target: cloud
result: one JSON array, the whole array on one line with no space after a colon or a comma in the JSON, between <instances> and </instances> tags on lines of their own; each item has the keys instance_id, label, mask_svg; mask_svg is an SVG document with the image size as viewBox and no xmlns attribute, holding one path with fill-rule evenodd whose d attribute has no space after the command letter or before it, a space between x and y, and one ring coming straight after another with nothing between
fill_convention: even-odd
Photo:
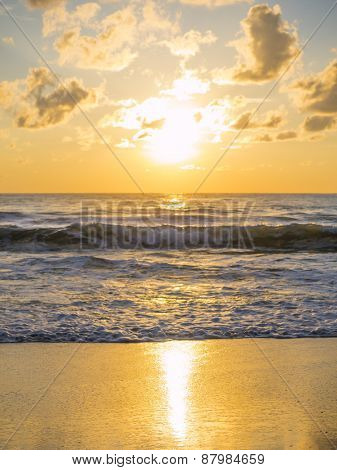
<instances>
[{"instance_id":1,"label":"cloud","mask_svg":"<svg viewBox=\"0 0 337 470\"><path fill-rule=\"evenodd\" d=\"M267 115L264 119L258 120L252 116L252 112L246 112L237 118L231 125L232 128L238 130L245 129L268 128L276 128L280 126L284 121L284 117L282 113L278 112L272 112Z\"/></svg>"},{"instance_id":2,"label":"cloud","mask_svg":"<svg viewBox=\"0 0 337 470\"><path fill-rule=\"evenodd\" d=\"M77 67L83 69L91 69L112 71L116 72L121 71L128 67L138 55L128 47L115 51L113 44L110 50L105 36L99 36L95 38L87 36L81 36L78 31L68 31L55 44L59 54L59 65L72 64Z\"/></svg>"},{"instance_id":3,"label":"cloud","mask_svg":"<svg viewBox=\"0 0 337 470\"><path fill-rule=\"evenodd\" d=\"M198 132L201 136L201 140L206 143L216 144L221 142L223 133L229 130L229 125L230 120L229 115L232 108L232 104L236 99L236 97L233 98L227 97L226 98L213 100L209 103L207 105L195 108L194 115L194 119L198 126Z\"/></svg>"},{"instance_id":4,"label":"cloud","mask_svg":"<svg viewBox=\"0 0 337 470\"><path fill-rule=\"evenodd\" d=\"M250 3L253 1L251 0L177 0L181 2L180 3L188 5L197 6L205 6L210 8L214 7L218 7L228 5L239 3Z\"/></svg>"},{"instance_id":5,"label":"cloud","mask_svg":"<svg viewBox=\"0 0 337 470\"><path fill-rule=\"evenodd\" d=\"M94 103L96 99L95 91L86 89L81 82L74 78L68 79L65 83L66 90L61 84L59 84L48 69L42 67L31 69L25 80L10 82L0 82L0 103L3 103L13 116L15 125L22 128L37 129L52 126L66 121L73 113L77 104ZM3 92L7 92L6 98L3 97Z\"/></svg>"},{"instance_id":6,"label":"cloud","mask_svg":"<svg viewBox=\"0 0 337 470\"><path fill-rule=\"evenodd\" d=\"M79 5L71 11L66 10L64 3L51 10L46 11L43 16L43 34L47 36L56 32L62 32L53 44L59 55L58 61L60 65L68 64L83 69L101 70L119 72L128 67L138 55L139 49L150 44L158 44L162 41L179 33L180 29L178 13L173 19L153 0L147 0L140 2L135 0L101 19L97 17L101 6L95 2L89 2Z\"/></svg>"},{"instance_id":7,"label":"cloud","mask_svg":"<svg viewBox=\"0 0 337 470\"><path fill-rule=\"evenodd\" d=\"M100 127L116 127L124 129L128 131L135 131L129 141L133 143L142 142L148 144L172 132L172 138L175 139L174 134L181 132L185 139L189 139L191 135L203 142L212 144L221 142L221 134L229 130L229 115L232 105L229 99L214 100L206 106L192 105L186 106L184 103L178 104L175 98L164 96L159 97L151 97L140 103L132 103L125 100L125 106L122 105L118 108L110 115L106 115L100 122ZM127 142L123 142L123 148L131 147ZM176 130L179 125L179 132ZM187 130L185 135L185 126Z\"/></svg>"},{"instance_id":8,"label":"cloud","mask_svg":"<svg viewBox=\"0 0 337 470\"><path fill-rule=\"evenodd\" d=\"M101 31L95 36L81 35L79 27L65 32L55 43L55 47L59 53L59 61L60 65L71 64L83 69L93 69L100 70L121 71L130 65L133 60L137 57L137 53L131 50L130 45L135 42L135 36L137 29L137 20L134 14L132 7L127 7L113 13L105 18L100 25Z\"/></svg>"},{"instance_id":9,"label":"cloud","mask_svg":"<svg viewBox=\"0 0 337 470\"><path fill-rule=\"evenodd\" d=\"M94 2L88 2L78 6L71 12L67 11L63 2L56 8L47 10L43 15L43 35L47 36L57 31L63 31L66 26L67 30L80 26L85 26L96 27L96 25L93 21L93 18L97 15L100 10L100 5Z\"/></svg>"},{"instance_id":10,"label":"cloud","mask_svg":"<svg viewBox=\"0 0 337 470\"><path fill-rule=\"evenodd\" d=\"M138 141L149 141L153 135L154 133L150 130L146 130L142 129L133 136L133 141L137 142Z\"/></svg>"},{"instance_id":11,"label":"cloud","mask_svg":"<svg viewBox=\"0 0 337 470\"><path fill-rule=\"evenodd\" d=\"M165 118L160 118L162 119L157 119L153 121L149 122L146 121L146 119L143 123L143 128L148 129L161 129L163 126L165 122Z\"/></svg>"},{"instance_id":12,"label":"cloud","mask_svg":"<svg viewBox=\"0 0 337 470\"><path fill-rule=\"evenodd\" d=\"M300 108L306 111L312 111L327 114L332 114L337 113L337 60L331 61L324 70L317 74L299 80L292 85L292 88L297 89L299 93L297 101Z\"/></svg>"},{"instance_id":13,"label":"cloud","mask_svg":"<svg viewBox=\"0 0 337 470\"><path fill-rule=\"evenodd\" d=\"M220 86L232 84L234 83L232 77L233 73L233 69L231 69L227 67L223 67L221 68L216 68L211 71L211 76L213 81L216 85L220 85Z\"/></svg>"},{"instance_id":14,"label":"cloud","mask_svg":"<svg viewBox=\"0 0 337 470\"><path fill-rule=\"evenodd\" d=\"M0 105L6 110L11 108L14 104L16 98L18 94L18 91L19 81L17 80L13 81L4 81L0 82Z\"/></svg>"},{"instance_id":15,"label":"cloud","mask_svg":"<svg viewBox=\"0 0 337 470\"><path fill-rule=\"evenodd\" d=\"M278 134L277 133L276 139L281 141L297 139L298 135L297 131L287 130L289 131L284 131Z\"/></svg>"},{"instance_id":16,"label":"cloud","mask_svg":"<svg viewBox=\"0 0 337 470\"><path fill-rule=\"evenodd\" d=\"M337 124L337 117L333 116L314 115L314 116L307 117L304 122L303 125L304 130L308 132L318 132L326 130L330 130L335 128Z\"/></svg>"},{"instance_id":17,"label":"cloud","mask_svg":"<svg viewBox=\"0 0 337 470\"><path fill-rule=\"evenodd\" d=\"M67 0L26 0L27 5L31 8L49 8L54 7L65 2Z\"/></svg>"},{"instance_id":18,"label":"cloud","mask_svg":"<svg viewBox=\"0 0 337 470\"><path fill-rule=\"evenodd\" d=\"M7 37L3 37L2 40L3 43L10 46L14 46L15 44L13 37L9 36L5 36Z\"/></svg>"},{"instance_id":19,"label":"cloud","mask_svg":"<svg viewBox=\"0 0 337 470\"><path fill-rule=\"evenodd\" d=\"M196 55L200 50L200 45L208 45L212 44L216 42L217 38L212 31L206 31L203 35L201 32L194 30L190 30L183 35L175 37L169 40L164 41L163 45L167 46L171 53L176 56L188 58Z\"/></svg>"},{"instance_id":20,"label":"cloud","mask_svg":"<svg viewBox=\"0 0 337 470\"><path fill-rule=\"evenodd\" d=\"M263 134L261 135L257 135L254 140L256 141L254 142L272 142L273 140L272 136L269 134Z\"/></svg>"},{"instance_id":21,"label":"cloud","mask_svg":"<svg viewBox=\"0 0 337 470\"><path fill-rule=\"evenodd\" d=\"M143 12L143 17L139 25L139 29L145 31L162 31L166 34L175 34L180 30L179 23L179 14L173 21L158 4L159 3L152 0L146 0L143 7L142 14Z\"/></svg>"},{"instance_id":22,"label":"cloud","mask_svg":"<svg viewBox=\"0 0 337 470\"><path fill-rule=\"evenodd\" d=\"M238 51L241 57L232 74L234 80L241 82L264 82L278 78L296 56L299 50L298 39L296 31L287 22L282 19L281 10L278 4L271 8L267 5L259 4L250 8L247 16L241 23L245 37L231 43Z\"/></svg>"},{"instance_id":23,"label":"cloud","mask_svg":"<svg viewBox=\"0 0 337 470\"><path fill-rule=\"evenodd\" d=\"M180 167L180 170L185 171L202 171L206 169L207 168L203 167L193 164L187 164Z\"/></svg>"},{"instance_id":24,"label":"cloud","mask_svg":"<svg viewBox=\"0 0 337 470\"><path fill-rule=\"evenodd\" d=\"M95 2L89 2L79 5L71 11L67 10L63 4L45 12L43 16L43 35L47 36L57 32L61 35L54 41L54 46L59 55L58 60L59 65L71 65L83 69L101 70L119 72L128 67L138 55L139 49L150 44L158 44L162 41L178 34L180 30L178 13L173 19L153 0L146 0L142 2L136 0L102 18L96 17L102 8Z\"/></svg>"},{"instance_id":25,"label":"cloud","mask_svg":"<svg viewBox=\"0 0 337 470\"><path fill-rule=\"evenodd\" d=\"M157 128L161 127L166 116L169 105L169 100L166 98L151 97L140 103L137 102L127 106L122 106L114 111L112 115L108 115L103 118L100 123L100 127L116 127L133 130Z\"/></svg>"},{"instance_id":26,"label":"cloud","mask_svg":"<svg viewBox=\"0 0 337 470\"><path fill-rule=\"evenodd\" d=\"M135 148L136 146L133 142L126 138L122 138L120 142L115 145L115 147L122 149L124 149Z\"/></svg>"},{"instance_id":27,"label":"cloud","mask_svg":"<svg viewBox=\"0 0 337 470\"><path fill-rule=\"evenodd\" d=\"M198 77L196 72L192 70L185 70L180 78L174 80L172 88L160 91L162 95L172 96L179 100L186 100L190 99L194 95L200 95L205 94L209 91L210 87L210 83L208 80L204 80Z\"/></svg>"},{"instance_id":28,"label":"cloud","mask_svg":"<svg viewBox=\"0 0 337 470\"><path fill-rule=\"evenodd\" d=\"M288 131L284 131L279 133L275 135L268 134L262 134L255 136L254 141L257 142L267 142L282 141L286 141L296 139L298 138L298 134L297 131L289 130Z\"/></svg>"}]
</instances>

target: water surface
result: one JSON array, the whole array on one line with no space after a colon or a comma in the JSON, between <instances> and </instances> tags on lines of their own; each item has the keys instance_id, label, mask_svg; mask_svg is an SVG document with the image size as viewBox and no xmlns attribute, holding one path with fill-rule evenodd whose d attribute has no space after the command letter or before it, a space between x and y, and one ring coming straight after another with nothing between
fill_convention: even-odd
<instances>
[{"instance_id":1,"label":"water surface","mask_svg":"<svg viewBox=\"0 0 337 470\"><path fill-rule=\"evenodd\" d=\"M314 337L337 336L336 252L337 248L337 195L204 195L200 196L158 195L1 195L0 203L0 342L43 341L63 342L68 341L100 342L155 341L170 339L191 339L261 337Z\"/></svg>"}]
</instances>

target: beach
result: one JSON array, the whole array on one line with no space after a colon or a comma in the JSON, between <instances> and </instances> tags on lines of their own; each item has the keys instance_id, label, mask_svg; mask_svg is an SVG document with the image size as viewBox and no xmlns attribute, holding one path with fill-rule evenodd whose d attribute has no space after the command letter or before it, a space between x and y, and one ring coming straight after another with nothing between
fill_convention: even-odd
<instances>
[{"instance_id":1,"label":"beach","mask_svg":"<svg viewBox=\"0 0 337 470\"><path fill-rule=\"evenodd\" d=\"M311 339L245 339L232 340L182 341L152 342L133 344L53 344L37 343L0 345L0 366L2 379L0 389L0 447L7 449L273 449L334 449L337 445L337 378L336 374L337 338Z\"/></svg>"},{"instance_id":2,"label":"beach","mask_svg":"<svg viewBox=\"0 0 337 470\"><path fill-rule=\"evenodd\" d=\"M0 372L0 448L15 449L333 449L337 447L337 377L336 270L335 255L337 248L336 195L153 195L107 194L95 195L52 194L48 195L0 195Z\"/></svg>"},{"instance_id":3,"label":"beach","mask_svg":"<svg viewBox=\"0 0 337 470\"><path fill-rule=\"evenodd\" d=\"M232 465L264 465L278 467L336 467L334 452L299 453L266 452L270 450L337 450L337 96L336 1L301 1L255 2L251 0L0 0L0 55L3 65L0 82L0 448L3 452L0 468L67 468L71 465ZM104 451L104 457L85 459L80 453ZM64 450L69 452L19 452L15 450ZM167 455L159 461L153 460L156 449ZM129 449L132 460L123 458ZM184 457L176 460L174 450Z\"/></svg>"}]
</instances>

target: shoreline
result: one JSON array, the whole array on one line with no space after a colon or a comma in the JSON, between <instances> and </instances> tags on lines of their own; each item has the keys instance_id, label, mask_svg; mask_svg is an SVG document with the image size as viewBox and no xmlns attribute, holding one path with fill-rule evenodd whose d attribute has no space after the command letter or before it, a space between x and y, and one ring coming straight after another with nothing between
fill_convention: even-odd
<instances>
[{"instance_id":1,"label":"shoreline","mask_svg":"<svg viewBox=\"0 0 337 470\"><path fill-rule=\"evenodd\" d=\"M337 380L335 369L337 358L337 338L267 339L253 339L151 342L143 343L21 343L0 344L0 367L3 379L0 389L0 447L8 449L273 449L333 449L337 447Z\"/></svg>"},{"instance_id":2,"label":"shoreline","mask_svg":"<svg viewBox=\"0 0 337 470\"><path fill-rule=\"evenodd\" d=\"M314 340L337 339L337 334L326 336L320 336L316 335L308 336L298 336L294 337L288 336L261 336L217 337L195 338L168 338L148 340L136 340L114 341L39 341L41 340L33 341L0 341L0 346L17 345L60 345L58 344L67 345L111 345L128 345L151 344L157 344L176 342L176 343L185 342L187 343L192 342L201 342L244 341L249 340L253 341L260 340L281 341Z\"/></svg>"}]
</instances>

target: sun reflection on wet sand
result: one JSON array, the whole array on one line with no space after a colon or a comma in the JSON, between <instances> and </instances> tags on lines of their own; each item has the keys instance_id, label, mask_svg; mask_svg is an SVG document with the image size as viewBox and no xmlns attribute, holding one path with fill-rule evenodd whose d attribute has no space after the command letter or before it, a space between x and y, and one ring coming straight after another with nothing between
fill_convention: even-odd
<instances>
[{"instance_id":1,"label":"sun reflection on wet sand","mask_svg":"<svg viewBox=\"0 0 337 470\"><path fill-rule=\"evenodd\" d=\"M178 343L167 343L167 346L162 353L161 361L164 372L164 386L166 390L168 410L168 421L170 424L173 435L180 440L186 437L188 418L188 402L190 379L194 358L194 348L192 343L176 344Z\"/></svg>"},{"instance_id":2,"label":"sun reflection on wet sand","mask_svg":"<svg viewBox=\"0 0 337 470\"><path fill-rule=\"evenodd\" d=\"M72 352L77 351L68 365L48 390L46 396L39 401L29 417L13 436L7 447L14 449L157 449L332 449L336 440L336 394L337 378L335 373L336 353L336 338L293 340L256 340L283 375L302 403L298 402L254 342L247 340L221 340L128 344L87 344L80 348L70 344L22 344L15 346L16 352L6 345L0 345L0 366L6 364L3 368L5 380L1 381L2 411L0 415L0 445L8 439L9 423L19 422L23 414L37 398L42 385L50 383L52 370L59 369ZM312 419L304 407L312 411Z\"/></svg>"}]
</instances>

